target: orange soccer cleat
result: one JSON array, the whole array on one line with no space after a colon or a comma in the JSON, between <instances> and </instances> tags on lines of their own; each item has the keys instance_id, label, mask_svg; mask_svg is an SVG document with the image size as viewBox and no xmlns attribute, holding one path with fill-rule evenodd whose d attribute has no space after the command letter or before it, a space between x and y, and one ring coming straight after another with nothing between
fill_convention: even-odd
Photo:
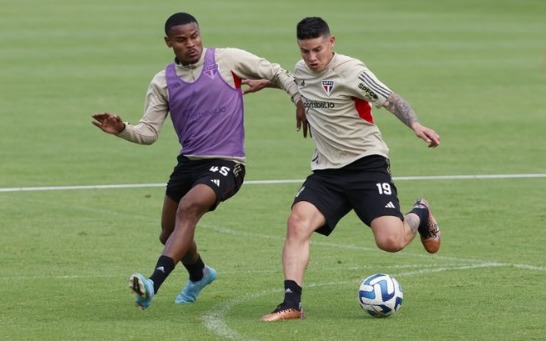
<instances>
[{"instance_id":1,"label":"orange soccer cleat","mask_svg":"<svg viewBox=\"0 0 546 341\"><path fill-rule=\"evenodd\" d=\"M303 319L304 317L303 309L299 308L300 309L285 306L284 304L279 304L275 310L272 313L265 315L261 318L261 321L268 322L285 320L294 319Z\"/></svg>"},{"instance_id":2,"label":"orange soccer cleat","mask_svg":"<svg viewBox=\"0 0 546 341\"><path fill-rule=\"evenodd\" d=\"M441 235L439 226L435 218L432 213L430 205L426 199L421 198L417 200L414 206L423 206L427 208L429 212L428 223L427 221L426 230L418 229L421 236L421 241L425 249L429 253L435 253L439 250L441 242Z\"/></svg>"}]
</instances>

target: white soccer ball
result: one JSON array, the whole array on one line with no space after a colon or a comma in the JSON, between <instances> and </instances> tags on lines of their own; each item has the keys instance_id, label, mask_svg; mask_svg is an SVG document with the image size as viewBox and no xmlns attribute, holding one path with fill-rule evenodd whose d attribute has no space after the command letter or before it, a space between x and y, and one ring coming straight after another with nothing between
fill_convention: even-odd
<instances>
[{"instance_id":1,"label":"white soccer ball","mask_svg":"<svg viewBox=\"0 0 546 341\"><path fill-rule=\"evenodd\" d=\"M402 287L395 278L387 274L378 273L370 276L364 279L361 284L358 291L358 297L360 305L366 312L375 317L385 317L394 314L401 306L403 299L403 294Z\"/></svg>"}]
</instances>

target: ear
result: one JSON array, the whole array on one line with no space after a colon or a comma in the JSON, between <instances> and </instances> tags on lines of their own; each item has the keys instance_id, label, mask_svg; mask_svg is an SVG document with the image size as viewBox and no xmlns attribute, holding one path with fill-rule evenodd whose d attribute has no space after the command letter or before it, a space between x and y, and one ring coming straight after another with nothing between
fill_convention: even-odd
<instances>
[{"instance_id":1,"label":"ear","mask_svg":"<svg viewBox=\"0 0 546 341\"><path fill-rule=\"evenodd\" d=\"M330 42L332 46L333 47L335 43L335 36L332 35L330 38Z\"/></svg>"},{"instance_id":2,"label":"ear","mask_svg":"<svg viewBox=\"0 0 546 341\"><path fill-rule=\"evenodd\" d=\"M165 36L164 39L166 45L170 48L172 48L172 45L170 41L169 37Z\"/></svg>"}]
</instances>

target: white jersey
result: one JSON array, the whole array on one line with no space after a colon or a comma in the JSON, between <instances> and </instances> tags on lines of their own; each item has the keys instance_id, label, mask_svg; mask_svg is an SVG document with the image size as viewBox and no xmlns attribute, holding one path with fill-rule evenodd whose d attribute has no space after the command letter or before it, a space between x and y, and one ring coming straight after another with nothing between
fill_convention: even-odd
<instances>
[{"instance_id":1,"label":"white jersey","mask_svg":"<svg viewBox=\"0 0 546 341\"><path fill-rule=\"evenodd\" d=\"M317 73L310 70L302 59L296 64L294 76L306 108L306 116L310 125L310 129L316 148L311 164L312 170L341 168L363 157L371 155L380 155L388 157L388 149L377 126L375 125L372 113L372 104L380 108L392 91L377 79L362 61L336 53L324 71Z\"/></svg>"}]
</instances>

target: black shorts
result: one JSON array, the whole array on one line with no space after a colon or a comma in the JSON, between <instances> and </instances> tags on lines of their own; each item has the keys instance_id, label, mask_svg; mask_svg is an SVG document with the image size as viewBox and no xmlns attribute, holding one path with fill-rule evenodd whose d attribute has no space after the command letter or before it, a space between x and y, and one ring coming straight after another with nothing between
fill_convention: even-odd
<instances>
[{"instance_id":1,"label":"black shorts","mask_svg":"<svg viewBox=\"0 0 546 341\"><path fill-rule=\"evenodd\" d=\"M374 218L385 216L395 216L403 219L396 188L391 178L389 160L383 156L373 155L358 160L340 169L317 170L307 178L295 198L293 204L302 201L310 202L325 216L326 224L315 231L327 236L331 233L341 218L353 209L362 222L369 226Z\"/></svg>"},{"instance_id":2,"label":"black shorts","mask_svg":"<svg viewBox=\"0 0 546 341\"><path fill-rule=\"evenodd\" d=\"M174 169L167 184L166 195L177 202L197 184L205 184L215 191L216 195L216 202L210 209L211 212L217 207L219 203L228 199L238 192L243 183L245 174L245 165L236 162L220 159L209 159L191 160L183 155L179 155L177 159L178 163Z\"/></svg>"}]
</instances>

